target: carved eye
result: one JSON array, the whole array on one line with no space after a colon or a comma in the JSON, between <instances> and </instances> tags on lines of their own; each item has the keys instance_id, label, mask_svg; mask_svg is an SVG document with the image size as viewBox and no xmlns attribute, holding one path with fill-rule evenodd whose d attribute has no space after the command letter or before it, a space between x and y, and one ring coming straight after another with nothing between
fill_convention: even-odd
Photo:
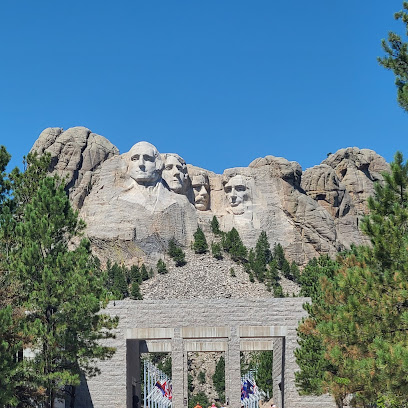
<instances>
[{"instance_id":1,"label":"carved eye","mask_svg":"<svg viewBox=\"0 0 408 408\"><path fill-rule=\"evenodd\" d=\"M166 165L165 170L171 170L173 166L174 165L169 164L171 165Z\"/></svg>"},{"instance_id":2,"label":"carved eye","mask_svg":"<svg viewBox=\"0 0 408 408\"><path fill-rule=\"evenodd\" d=\"M235 188L236 191L241 192L246 190L246 187L242 185L237 185Z\"/></svg>"},{"instance_id":3,"label":"carved eye","mask_svg":"<svg viewBox=\"0 0 408 408\"><path fill-rule=\"evenodd\" d=\"M227 186L226 188L225 186L225 192L227 193L231 193L232 189L232 187L231 186Z\"/></svg>"},{"instance_id":4,"label":"carved eye","mask_svg":"<svg viewBox=\"0 0 408 408\"><path fill-rule=\"evenodd\" d=\"M131 161L138 161L140 156L139 154L135 154L135 155L131 157Z\"/></svg>"},{"instance_id":5,"label":"carved eye","mask_svg":"<svg viewBox=\"0 0 408 408\"><path fill-rule=\"evenodd\" d=\"M147 161L154 162L155 160L156 159L152 156L145 154L143 157L145 161Z\"/></svg>"}]
</instances>

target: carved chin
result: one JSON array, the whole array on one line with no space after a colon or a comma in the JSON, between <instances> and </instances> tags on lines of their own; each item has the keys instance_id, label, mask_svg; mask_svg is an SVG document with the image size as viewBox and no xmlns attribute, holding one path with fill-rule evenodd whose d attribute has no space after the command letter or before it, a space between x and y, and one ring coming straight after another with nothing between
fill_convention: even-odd
<instances>
[{"instance_id":1,"label":"carved chin","mask_svg":"<svg viewBox=\"0 0 408 408\"><path fill-rule=\"evenodd\" d=\"M168 184L170 189L175 192L178 193L180 193L182 191L182 187L183 187L181 183L177 181L173 181L169 183Z\"/></svg>"},{"instance_id":2,"label":"carved chin","mask_svg":"<svg viewBox=\"0 0 408 408\"><path fill-rule=\"evenodd\" d=\"M231 205L231 206L227 211L235 215L240 215L244 213L245 209L243 205L241 204L239 205L234 205L236 206Z\"/></svg>"},{"instance_id":3,"label":"carved chin","mask_svg":"<svg viewBox=\"0 0 408 408\"><path fill-rule=\"evenodd\" d=\"M208 204L207 203L203 203L202 201L202 203L196 202L195 205L196 209L200 211L206 211L208 206Z\"/></svg>"}]
</instances>

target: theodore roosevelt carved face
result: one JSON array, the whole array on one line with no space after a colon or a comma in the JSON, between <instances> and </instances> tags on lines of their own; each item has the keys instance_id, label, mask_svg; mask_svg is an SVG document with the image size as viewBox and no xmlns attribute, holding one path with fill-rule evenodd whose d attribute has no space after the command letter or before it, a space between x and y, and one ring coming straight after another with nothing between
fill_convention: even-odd
<instances>
[{"instance_id":1,"label":"theodore roosevelt carved face","mask_svg":"<svg viewBox=\"0 0 408 408\"><path fill-rule=\"evenodd\" d=\"M246 179L240 175L236 175L228 180L224 185L224 190L232 213L237 215L242 214L245 210L245 204L249 199L249 190L247 186Z\"/></svg>"},{"instance_id":2,"label":"theodore roosevelt carved face","mask_svg":"<svg viewBox=\"0 0 408 408\"><path fill-rule=\"evenodd\" d=\"M176 193L180 194L184 192L185 188L185 184L188 178L187 166L184 160L178 155L173 153L163 154L164 164L164 168L162 174L162 178L167 184L170 189Z\"/></svg>"},{"instance_id":3,"label":"theodore roosevelt carved face","mask_svg":"<svg viewBox=\"0 0 408 408\"><path fill-rule=\"evenodd\" d=\"M209 206L210 199L209 190L209 185L208 176L204 174L193 176L192 181L192 186L194 194L195 200L195 206L197 210L204 211L208 210Z\"/></svg>"},{"instance_id":4,"label":"theodore roosevelt carved face","mask_svg":"<svg viewBox=\"0 0 408 408\"><path fill-rule=\"evenodd\" d=\"M157 182L160 179L163 165L160 155L155 146L147 142L138 142L132 147L128 153L128 167L127 174L138 184L144 186L154 186Z\"/></svg>"}]
</instances>

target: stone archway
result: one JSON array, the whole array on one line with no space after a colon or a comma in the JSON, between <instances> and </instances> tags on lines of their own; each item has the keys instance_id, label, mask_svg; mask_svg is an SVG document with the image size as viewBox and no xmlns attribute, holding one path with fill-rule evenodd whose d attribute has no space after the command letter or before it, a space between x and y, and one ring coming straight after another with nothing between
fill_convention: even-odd
<instances>
[{"instance_id":1,"label":"stone archway","mask_svg":"<svg viewBox=\"0 0 408 408\"><path fill-rule=\"evenodd\" d=\"M296 329L299 321L307 314L301 306L310 299L304 298L237 299L139 301L128 300L111 302L106 310L109 314L119 316L120 320L115 339L106 343L117 348L112 360L100 362L101 375L88 380L86 385L93 405L78 403L77 408L93 407L104 408L132 408L132 402L140 372L139 356L141 351L162 351L171 352L172 358L173 408L184 408L187 401L187 352L192 351L225 351L226 382L225 389L230 407L240 408L240 350L274 350L273 376L274 398L279 408L328 408L336 406L329 396L317 397L299 396L295 386L294 373L297 369L294 354L297 343Z\"/></svg>"}]
</instances>

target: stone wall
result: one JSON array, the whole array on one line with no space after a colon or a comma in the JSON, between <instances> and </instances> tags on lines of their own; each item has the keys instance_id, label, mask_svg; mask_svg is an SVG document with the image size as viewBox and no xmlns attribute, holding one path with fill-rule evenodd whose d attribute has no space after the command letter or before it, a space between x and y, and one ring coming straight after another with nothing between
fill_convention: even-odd
<instances>
[{"instance_id":1,"label":"stone wall","mask_svg":"<svg viewBox=\"0 0 408 408\"><path fill-rule=\"evenodd\" d=\"M112 360L100 362L101 375L88 380L80 390L84 403L78 402L77 408L93 407L108 408L131 407L132 391L131 385L137 378L134 367L129 367L135 362L135 347L126 347L136 339L146 339L147 347L162 343L161 350L171 344L173 370L173 384L174 408L182 408L187 394L185 362L188 349L208 349L214 343L213 348L219 350L226 348L226 392L232 408L240 408L240 376L239 351L254 345L260 349L268 348L273 342L274 354L274 365L273 370L275 399L279 408L328 408L336 406L330 397L311 397L299 396L294 384L294 373L297 368L293 351L297 348L296 330L298 323L306 313L301 306L308 298L272 298L268 299L238 300L233 299L199 300L137 301L127 300L111 302L106 310L109 314L119 316L120 322L116 332L116 339L110 341L110 345L115 346L117 350ZM279 381L283 390L283 400L279 394ZM283 377L279 376L283 369Z\"/></svg>"}]
</instances>

